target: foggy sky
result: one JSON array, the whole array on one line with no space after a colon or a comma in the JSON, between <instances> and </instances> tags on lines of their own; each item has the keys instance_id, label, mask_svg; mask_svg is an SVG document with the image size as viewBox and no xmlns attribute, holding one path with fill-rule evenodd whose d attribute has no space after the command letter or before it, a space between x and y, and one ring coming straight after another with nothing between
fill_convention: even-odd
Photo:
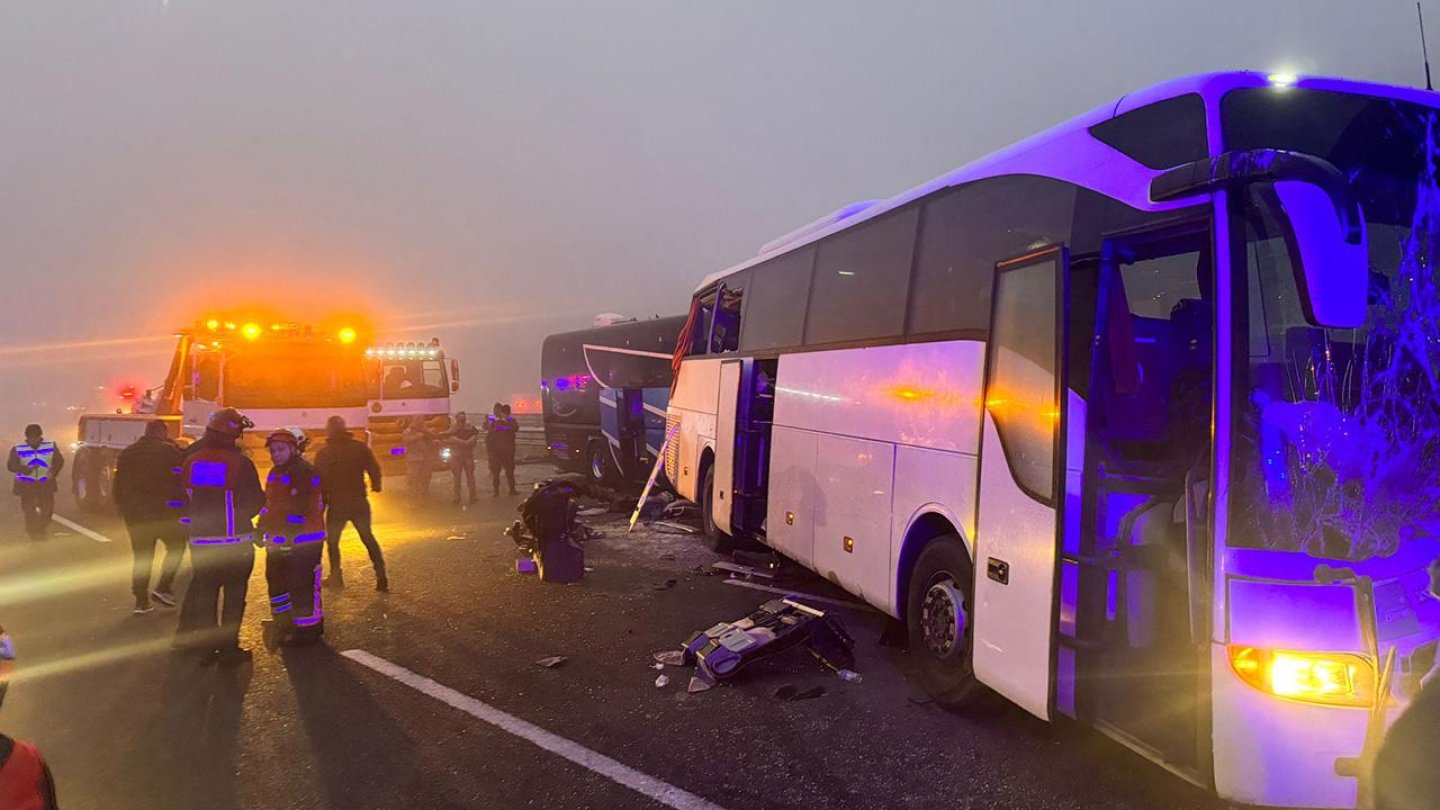
<instances>
[{"instance_id":1,"label":"foggy sky","mask_svg":"<svg viewBox=\"0 0 1440 810\"><path fill-rule=\"evenodd\" d=\"M439 337L464 364L464 405L535 392L541 336L586 325L601 311L645 316L681 312L700 277L752 256L760 244L853 200L890 195L1125 93L1177 75L1221 69L1291 70L1414 85L1424 81L1413 4L1405 0L1009 2L696 2L401 0L0 0L0 267L6 310L0 321L0 438L9 441L24 420L45 419L55 435L74 427L61 409L121 380L159 384L169 355L169 331L211 307L261 302L305 319L340 309L367 312L399 339Z\"/></svg>"}]
</instances>

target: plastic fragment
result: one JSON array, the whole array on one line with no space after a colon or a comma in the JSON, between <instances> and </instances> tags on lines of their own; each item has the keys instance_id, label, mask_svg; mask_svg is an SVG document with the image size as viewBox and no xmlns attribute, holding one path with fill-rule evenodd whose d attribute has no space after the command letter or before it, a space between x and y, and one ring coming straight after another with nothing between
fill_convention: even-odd
<instances>
[{"instance_id":1,"label":"plastic fragment","mask_svg":"<svg viewBox=\"0 0 1440 810\"><path fill-rule=\"evenodd\" d=\"M849 669L841 669L836 671L836 675L843 680L852 683L859 683L863 682L863 677L858 673Z\"/></svg>"},{"instance_id":2,"label":"plastic fragment","mask_svg":"<svg viewBox=\"0 0 1440 810\"><path fill-rule=\"evenodd\" d=\"M534 662L536 665L547 668L554 668L559 666L567 661L567 656L552 656L540 659Z\"/></svg>"},{"instance_id":3,"label":"plastic fragment","mask_svg":"<svg viewBox=\"0 0 1440 810\"><path fill-rule=\"evenodd\" d=\"M658 688L663 688L669 684L670 680L669 675L661 674L655 679L655 686Z\"/></svg>"}]
</instances>

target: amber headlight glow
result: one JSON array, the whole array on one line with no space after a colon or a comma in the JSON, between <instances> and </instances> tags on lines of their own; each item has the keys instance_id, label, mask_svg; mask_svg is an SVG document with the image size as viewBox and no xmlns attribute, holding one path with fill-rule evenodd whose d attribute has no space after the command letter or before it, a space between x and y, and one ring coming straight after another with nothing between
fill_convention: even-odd
<instances>
[{"instance_id":1,"label":"amber headlight glow","mask_svg":"<svg viewBox=\"0 0 1440 810\"><path fill-rule=\"evenodd\" d=\"M1263 692L1287 699L1316 704L1367 708L1373 704L1376 679L1374 666L1368 657L1357 654L1275 650L1241 645L1229 645L1228 650L1232 669L1244 682Z\"/></svg>"}]
</instances>

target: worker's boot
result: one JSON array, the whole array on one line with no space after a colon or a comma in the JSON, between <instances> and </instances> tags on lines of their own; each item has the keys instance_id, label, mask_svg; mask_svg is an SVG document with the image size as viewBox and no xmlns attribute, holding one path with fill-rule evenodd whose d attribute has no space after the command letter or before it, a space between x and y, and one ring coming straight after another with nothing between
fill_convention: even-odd
<instances>
[{"instance_id":1,"label":"worker's boot","mask_svg":"<svg viewBox=\"0 0 1440 810\"><path fill-rule=\"evenodd\" d=\"M389 586L387 574L383 567L376 570L376 590L383 593L389 591Z\"/></svg>"},{"instance_id":2,"label":"worker's boot","mask_svg":"<svg viewBox=\"0 0 1440 810\"><path fill-rule=\"evenodd\" d=\"M324 588L335 590L343 590L345 586L343 576L339 570L335 568L330 575L323 580L322 584Z\"/></svg>"}]
</instances>

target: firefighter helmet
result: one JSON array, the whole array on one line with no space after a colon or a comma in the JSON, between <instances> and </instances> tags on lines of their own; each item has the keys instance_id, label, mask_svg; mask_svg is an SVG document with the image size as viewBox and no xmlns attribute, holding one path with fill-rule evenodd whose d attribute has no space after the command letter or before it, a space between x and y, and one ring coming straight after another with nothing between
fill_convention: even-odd
<instances>
[{"instance_id":1,"label":"firefighter helmet","mask_svg":"<svg viewBox=\"0 0 1440 810\"><path fill-rule=\"evenodd\" d=\"M301 428L295 427L288 427L274 431L267 437L266 445L279 441L292 445L298 452L303 453L308 448L309 438Z\"/></svg>"},{"instance_id":2,"label":"firefighter helmet","mask_svg":"<svg viewBox=\"0 0 1440 810\"><path fill-rule=\"evenodd\" d=\"M227 436L237 439L245 429L255 427L252 421L233 407L227 407L214 412L209 418L206 429Z\"/></svg>"}]
</instances>

